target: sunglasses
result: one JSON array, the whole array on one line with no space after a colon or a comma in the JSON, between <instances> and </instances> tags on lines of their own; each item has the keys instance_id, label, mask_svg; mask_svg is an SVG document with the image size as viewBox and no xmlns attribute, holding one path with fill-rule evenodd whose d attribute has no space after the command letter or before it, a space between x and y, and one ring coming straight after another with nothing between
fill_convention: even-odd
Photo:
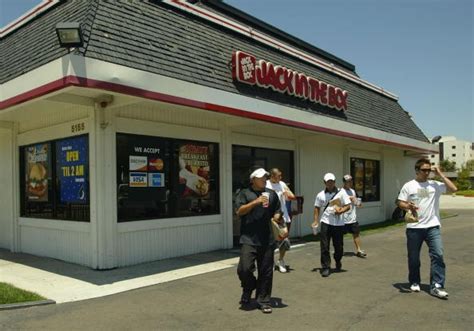
<instances>
[{"instance_id":1,"label":"sunglasses","mask_svg":"<svg viewBox=\"0 0 474 331\"><path fill-rule=\"evenodd\" d=\"M429 169L419 169L419 171L426 173L429 173L433 170Z\"/></svg>"}]
</instances>

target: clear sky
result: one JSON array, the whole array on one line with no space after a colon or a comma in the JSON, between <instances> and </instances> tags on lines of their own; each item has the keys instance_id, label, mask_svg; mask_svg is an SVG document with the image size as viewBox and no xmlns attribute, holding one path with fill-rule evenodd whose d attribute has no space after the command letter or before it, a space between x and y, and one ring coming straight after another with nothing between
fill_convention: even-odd
<instances>
[{"instance_id":1,"label":"clear sky","mask_svg":"<svg viewBox=\"0 0 474 331\"><path fill-rule=\"evenodd\" d=\"M474 141L473 68L473 18L474 6L471 0L226 0L225 2L286 32L335 55L355 65L357 73L364 79L398 95L400 104L411 114L418 125L429 138L438 135L453 135L461 139ZM37 0L0 0L1 27L42 1Z\"/></svg>"}]
</instances>

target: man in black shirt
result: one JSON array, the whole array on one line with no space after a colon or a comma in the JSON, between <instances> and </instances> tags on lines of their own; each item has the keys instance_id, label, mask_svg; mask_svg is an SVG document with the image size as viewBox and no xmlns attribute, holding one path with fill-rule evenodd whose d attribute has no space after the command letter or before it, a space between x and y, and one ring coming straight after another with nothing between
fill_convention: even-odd
<instances>
[{"instance_id":1,"label":"man in black shirt","mask_svg":"<svg viewBox=\"0 0 474 331\"><path fill-rule=\"evenodd\" d=\"M275 241L270 226L271 218L282 221L281 214L281 206L277 194L272 190L266 188L266 179L269 174L264 168L259 168L250 174L251 187L242 190L237 197L235 206L237 215L241 217L241 235L240 240L241 248L239 264L237 271L243 290L240 304L244 305L249 304L253 289L256 289L256 299L260 309L265 313L271 313L272 309L270 305L270 300L272 287L274 258L274 245ZM256 261L258 272L258 280L254 275Z\"/></svg>"}]
</instances>

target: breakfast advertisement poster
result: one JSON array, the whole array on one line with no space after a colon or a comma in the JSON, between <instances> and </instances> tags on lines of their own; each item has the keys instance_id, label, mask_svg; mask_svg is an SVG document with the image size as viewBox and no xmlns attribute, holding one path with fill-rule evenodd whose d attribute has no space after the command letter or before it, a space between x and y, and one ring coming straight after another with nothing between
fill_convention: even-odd
<instances>
[{"instance_id":1,"label":"breakfast advertisement poster","mask_svg":"<svg viewBox=\"0 0 474 331\"><path fill-rule=\"evenodd\" d=\"M180 145L179 152L179 167L180 165L179 177L180 183L184 183L186 187L182 195L184 197L194 197L192 196L204 197L208 195L209 191L210 159L210 148L208 145L188 144Z\"/></svg>"},{"instance_id":2,"label":"breakfast advertisement poster","mask_svg":"<svg viewBox=\"0 0 474 331\"><path fill-rule=\"evenodd\" d=\"M48 190L48 178L50 178L50 162L51 158L50 153L50 143L44 143L42 144L36 144L25 148L26 170L25 168L26 182L26 196L29 201L36 201L45 202L49 201Z\"/></svg>"}]
</instances>

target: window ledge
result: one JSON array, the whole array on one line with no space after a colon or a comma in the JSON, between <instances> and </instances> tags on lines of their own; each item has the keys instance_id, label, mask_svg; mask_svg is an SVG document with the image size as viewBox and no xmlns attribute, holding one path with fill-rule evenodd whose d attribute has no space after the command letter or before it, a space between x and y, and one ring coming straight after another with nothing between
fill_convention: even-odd
<instances>
[{"instance_id":1,"label":"window ledge","mask_svg":"<svg viewBox=\"0 0 474 331\"><path fill-rule=\"evenodd\" d=\"M380 201L372 201L370 202L362 202L362 208L371 208L382 207L382 202Z\"/></svg>"},{"instance_id":2,"label":"window ledge","mask_svg":"<svg viewBox=\"0 0 474 331\"><path fill-rule=\"evenodd\" d=\"M86 233L90 232L90 222L84 222L65 220L46 219L40 218L29 218L19 217L19 225L23 227L29 227L45 229L51 229L64 231L81 232Z\"/></svg>"},{"instance_id":3,"label":"window ledge","mask_svg":"<svg viewBox=\"0 0 474 331\"><path fill-rule=\"evenodd\" d=\"M159 229L181 227L196 226L200 225L219 224L223 223L223 218L222 214L215 214L217 215L201 216L187 217L179 218L157 219L146 220L138 221L134 221L118 223L118 232L121 233L150 230L155 229Z\"/></svg>"}]
</instances>

